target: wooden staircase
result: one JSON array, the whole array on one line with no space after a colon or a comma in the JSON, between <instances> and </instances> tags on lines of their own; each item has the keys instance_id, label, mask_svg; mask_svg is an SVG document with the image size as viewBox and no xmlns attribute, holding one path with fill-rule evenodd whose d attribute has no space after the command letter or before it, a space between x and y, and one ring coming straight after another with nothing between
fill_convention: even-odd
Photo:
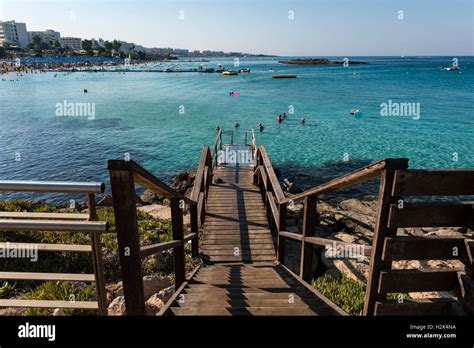
<instances>
[{"instance_id":1,"label":"wooden staircase","mask_svg":"<svg viewBox=\"0 0 474 348\"><path fill-rule=\"evenodd\" d=\"M283 267L275 262L257 262L249 264L237 263L227 263L204 266L193 276L168 309L167 314L174 315L225 316L304 316L327 315L341 315L343 312L323 298L317 292L306 286Z\"/></svg>"}]
</instances>

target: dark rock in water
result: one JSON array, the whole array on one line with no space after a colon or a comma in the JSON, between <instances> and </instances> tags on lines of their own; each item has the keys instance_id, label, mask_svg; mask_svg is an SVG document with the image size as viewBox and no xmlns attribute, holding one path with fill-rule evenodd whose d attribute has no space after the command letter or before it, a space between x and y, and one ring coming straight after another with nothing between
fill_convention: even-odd
<instances>
[{"instance_id":1,"label":"dark rock in water","mask_svg":"<svg viewBox=\"0 0 474 348\"><path fill-rule=\"evenodd\" d=\"M112 195L108 194L98 201L97 206L104 207L109 207L113 206L113 202Z\"/></svg>"},{"instance_id":2,"label":"dark rock in water","mask_svg":"<svg viewBox=\"0 0 474 348\"><path fill-rule=\"evenodd\" d=\"M180 173L178 174L173 177L173 185L176 190L183 194L184 194L193 186L195 178L195 172L193 171L188 171L190 172L186 172Z\"/></svg>"},{"instance_id":3,"label":"dark rock in water","mask_svg":"<svg viewBox=\"0 0 474 348\"><path fill-rule=\"evenodd\" d=\"M162 203L164 198L165 198L163 195L156 193L148 189L146 190L145 190L143 194L139 197L143 204L151 204Z\"/></svg>"},{"instance_id":4,"label":"dark rock in water","mask_svg":"<svg viewBox=\"0 0 474 348\"><path fill-rule=\"evenodd\" d=\"M309 173L303 172L297 172L295 175L298 177L309 177L310 175Z\"/></svg>"}]
</instances>

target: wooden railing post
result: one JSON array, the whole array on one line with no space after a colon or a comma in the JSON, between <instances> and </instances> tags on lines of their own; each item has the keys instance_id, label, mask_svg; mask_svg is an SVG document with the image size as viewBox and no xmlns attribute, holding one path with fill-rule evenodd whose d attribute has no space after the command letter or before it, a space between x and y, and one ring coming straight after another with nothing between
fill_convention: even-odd
<instances>
[{"instance_id":1,"label":"wooden railing post","mask_svg":"<svg viewBox=\"0 0 474 348\"><path fill-rule=\"evenodd\" d=\"M145 315L145 304L142 275L140 250L136 210L136 203L133 174L132 170L131 163L126 161L109 161L109 170L114 209L121 269L126 311L127 315Z\"/></svg>"},{"instance_id":2,"label":"wooden railing post","mask_svg":"<svg viewBox=\"0 0 474 348\"><path fill-rule=\"evenodd\" d=\"M191 205L190 208L190 225L191 233L195 233L194 232L198 234L199 227L198 224L198 218L197 205ZM196 238L192 239L191 243L192 251L192 257L198 257L198 235Z\"/></svg>"},{"instance_id":3,"label":"wooden railing post","mask_svg":"<svg viewBox=\"0 0 474 348\"><path fill-rule=\"evenodd\" d=\"M284 264L286 241L285 237L284 237L280 235L280 231L285 231L286 229L286 217L287 205L284 203L282 203L278 205L279 215L279 222L277 228L278 257L279 263Z\"/></svg>"},{"instance_id":4,"label":"wooden railing post","mask_svg":"<svg viewBox=\"0 0 474 348\"><path fill-rule=\"evenodd\" d=\"M300 271L300 277L305 281L310 284L312 280L312 272L313 250L313 244L305 242L305 237L309 237L314 236L314 231L316 223L316 218L317 196L313 195L309 196L306 196L304 200L304 211L303 230L302 234L303 236L301 244Z\"/></svg>"},{"instance_id":5,"label":"wooden railing post","mask_svg":"<svg viewBox=\"0 0 474 348\"><path fill-rule=\"evenodd\" d=\"M387 268L391 268L391 261L382 261L382 254L385 237L396 235L398 229L394 228L388 228L388 222L390 207L390 203L397 203L397 197L392 197L392 190L394 182L395 169L407 169L407 164L395 168L389 165L389 169L382 170L381 176L377 208L377 214L374 231L374 236L372 244L369 272L364 304L363 315L373 315L375 308L375 302L382 297L378 293L378 288L380 277L380 270Z\"/></svg>"},{"instance_id":6,"label":"wooden railing post","mask_svg":"<svg viewBox=\"0 0 474 348\"><path fill-rule=\"evenodd\" d=\"M181 240L183 244L173 249L173 253L175 276L175 289L178 289L185 280L185 262L184 243L183 239L184 235L183 230L183 213L180 204L181 204L179 199L171 199L171 210L172 228L172 232L173 240Z\"/></svg>"}]
</instances>

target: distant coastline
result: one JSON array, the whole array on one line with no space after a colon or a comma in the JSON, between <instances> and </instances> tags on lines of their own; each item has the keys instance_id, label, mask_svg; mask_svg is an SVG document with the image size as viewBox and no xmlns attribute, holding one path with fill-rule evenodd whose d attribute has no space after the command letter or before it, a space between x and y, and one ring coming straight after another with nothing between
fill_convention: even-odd
<instances>
[{"instance_id":1,"label":"distant coastline","mask_svg":"<svg viewBox=\"0 0 474 348\"><path fill-rule=\"evenodd\" d=\"M278 62L283 64L302 65L342 65L346 63L352 65L364 65L369 63L357 61L352 61L348 60L344 61L333 61L328 59L322 58L312 58L310 59L299 59L283 60Z\"/></svg>"}]
</instances>

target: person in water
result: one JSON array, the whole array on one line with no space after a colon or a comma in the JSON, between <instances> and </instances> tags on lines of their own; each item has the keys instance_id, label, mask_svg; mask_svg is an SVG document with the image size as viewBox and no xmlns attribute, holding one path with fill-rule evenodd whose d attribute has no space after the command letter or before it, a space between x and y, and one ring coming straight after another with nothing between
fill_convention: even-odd
<instances>
[{"instance_id":1,"label":"person in water","mask_svg":"<svg viewBox=\"0 0 474 348\"><path fill-rule=\"evenodd\" d=\"M305 123L305 118L303 118L305 117L301 118L300 123L304 125Z\"/></svg>"},{"instance_id":2,"label":"person in water","mask_svg":"<svg viewBox=\"0 0 474 348\"><path fill-rule=\"evenodd\" d=\"M238 122L237 122L234 124L235 128L239 128L240 127L240 123Z\"/></svg>"},{"instance_id":3,"label":"person in water","mask_svg":"<svg viewBox=\"0 0 474 348\"><path fill-rule=\"evenodd\" d=\"M283 113L283 119L286 119L287 116L286 113Z\"/></svg>"},{"instance_id":4,"label":"person in water","mask_svg":"<svg viewBox=\"0 0 474 348\"><path fill-rule=\"evenodd\" d=\"M280 124L283 120L281 113L279 116L278 114L277 120Z\"/></svg>"},{"instance_id":5,"label":"person in water","mask_svg":"<svg viewBox=\"0 0 474 348\"><path fill-rule=\"evenodd\" d=\"M220 128L218 125L215 129L217 133L220 129Z\"/></svg>"},{"instance_id":6,"label":"person in water","mask_svg":"<svg viewBox=\"0 0 474 348\"><path fill-rule=\"evenodd\" d=\"M259 131L262 132L264 129L264 127L262 123L260 122L258 126L259 127Z\"/></svg>"}]
</instances>

